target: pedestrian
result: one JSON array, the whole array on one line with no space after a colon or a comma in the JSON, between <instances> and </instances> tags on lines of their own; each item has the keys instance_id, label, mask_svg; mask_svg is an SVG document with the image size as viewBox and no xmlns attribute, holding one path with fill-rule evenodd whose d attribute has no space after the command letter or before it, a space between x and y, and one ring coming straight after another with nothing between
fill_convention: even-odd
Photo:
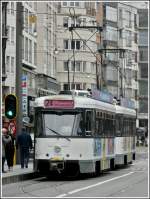
<instances>
[{"instance_id":1,"label":"pedestrian","mask_svg":"<svg viewBox=\"0 0 150 199\"><path fill-rule=\"evenodd\" d=\"M30 134L27 132L25 127L23 127L22 130L21 134L19 134L16 140L16 148L17 150L19 146L20 150L20 156L21 164L21 168L24 168L24 165L27 169L28 168L29 154L29 149L32 149L32 140Z\"/></svg>"},{"instance_id":2,"label":"pedestrian","mask_svg":"<svg viewBox=\"0 0 150 199\"><path fill-rule=\"evenodd\" d=\"M10 158L9 163L10 167L9 170L13 170L13 163L14 159L15 147L15 138L14 134L10 131L8 131L8 134L11 138L12 141L11 144L10 148L11 146L10 154Z\"/></svg>"},{"instance_id":3,"label":"pedestrian","mask_svg":"<svg viewBox=\"0 0 150 199\"><path fill-rule=\"evenodd\" d=\"M3 134L2 139L2 171L5 172L4 169L5 158L7 161L7 163L9 171L10 171L12 166L11 161L12 150L11 145L12 147L12 141L11 137L8 133L8 130L5 128L2 129Z\"/></svg>"}]
</instances>

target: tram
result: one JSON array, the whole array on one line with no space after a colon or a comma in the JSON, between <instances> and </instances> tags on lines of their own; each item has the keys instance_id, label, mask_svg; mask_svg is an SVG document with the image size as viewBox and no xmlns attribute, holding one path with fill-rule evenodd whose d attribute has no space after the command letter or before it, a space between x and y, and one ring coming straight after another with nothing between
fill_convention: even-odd
<instances>
[{"instance_id":1,"label":"tram","mask_svg":"<svg viewBox=\"0 0 150 199\"><path fill-rule=\"evenodd\" d=\"M127 164L132 161L135 152L133 147L128 150L121 151L122 148L126 139L124 135L127 131L120 129L120 114L123 119L123 125L127 125L125 117L130 120L126 111L126 108L122 109L118 106L88 97L61 94L59 95L48 96L37 98L35 102L35 144L34 171L47 174L54 171L59 173L63 173L69 176L76 176L80 173L95 173L97 176L101 172L108 169L114 169L116 164ZM127 134L133 146L134 141L131 135ZM128 131L129 134L132 131ZM123 162L121 161L123 156Z\"/></svg>"}]
</instances>

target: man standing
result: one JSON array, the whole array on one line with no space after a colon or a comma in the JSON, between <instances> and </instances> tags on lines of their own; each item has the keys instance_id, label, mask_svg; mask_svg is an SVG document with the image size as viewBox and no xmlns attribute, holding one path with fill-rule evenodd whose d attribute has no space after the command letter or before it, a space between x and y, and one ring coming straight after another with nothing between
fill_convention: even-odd
<instances>
[{"instance_id":1,"label":"man standing","mask_svg":"<svg viewBox=\"0 0 150 199\"><path fill-rule=\"evenodd\" d=\"M32 149L32 140L30 134L28 133L27 132L25 127L22 128L22 133L18 135L16 142L16 148L17 150L19 145L20 149L20 156L21 164L21 168L24 168L24 165L27 169L28 168L29 154L29 149Z\"/></svg>"}]
</instances>

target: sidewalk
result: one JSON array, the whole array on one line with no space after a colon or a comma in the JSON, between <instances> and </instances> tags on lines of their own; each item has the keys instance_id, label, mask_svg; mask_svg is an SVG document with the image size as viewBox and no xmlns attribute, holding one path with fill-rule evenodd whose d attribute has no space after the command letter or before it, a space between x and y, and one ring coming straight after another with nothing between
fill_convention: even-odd
<instances>
[{"instance_id":1,"label":"sidewalk","mask_svg":"<svg viewBox=\"0 0 150 199\"><path fill-rule=\"evenodd\" d=\"M28 167L28 168L21 169L21 165L14 165L13 167L13 171L8 171L8 168L5 162L5 171L7 171L7 173L2 173L2 182L3 186L5 184L12 183L24 180L30 179L35 177L35 174L33 170L33 162L29 162Z\"/></svg>"}]
</instances>

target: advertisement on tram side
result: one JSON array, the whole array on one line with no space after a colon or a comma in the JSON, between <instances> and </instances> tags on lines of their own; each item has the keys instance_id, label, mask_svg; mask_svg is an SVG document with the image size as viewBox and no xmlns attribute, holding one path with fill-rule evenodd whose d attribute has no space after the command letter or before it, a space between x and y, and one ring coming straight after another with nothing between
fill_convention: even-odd
<instances>
[{"instance_id":1,"label":"advertisement on tram side","mask_svg":"<svg viewBox=\"0 0 150 199\"><path fill-rule=\"evenodd\" d=\"M101 156L101 139L94 139L94 156Z\"/></svg>"},{"instance_id":2,"label":"advertisement on tram side","mask_svg":"<svg viewBox=\"0 0 150 199\"><path fill-rule=\"evenodd\" d=\"M114 139L110 138L108 138L108 146L107 144L108 148L108 155L110 155L114 154Z\"/></svg>"}]
</instances>

